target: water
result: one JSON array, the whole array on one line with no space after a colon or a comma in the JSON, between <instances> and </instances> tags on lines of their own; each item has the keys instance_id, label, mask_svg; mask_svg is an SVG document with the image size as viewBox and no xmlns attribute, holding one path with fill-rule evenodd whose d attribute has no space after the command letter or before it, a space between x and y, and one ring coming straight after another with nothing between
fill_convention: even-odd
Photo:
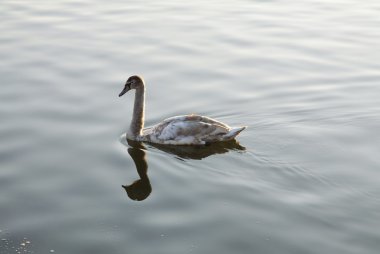
<instances>
[{"instance_id":1,"label":"water","mask_svg":"<svg viewBox=\"0 0 380 254\"><path fill-rule=\"evenodd\" d=\"M287 253L378 253L380 245L380 157L380 104L379 100L380 88L380 3L376 1L333 0L307 1L195 1L178 1L106 1L3 1L0 8L0 193L0 253ZM191 151L169 150L149 145L135 146L120 139L130 122L133 94L117 98L126 78L133 74L143 74L147 84L147 126L174 115L196 113L216 118L230 125L249 125L238 137L238 143Z\"/></svg>"}]
</instances>

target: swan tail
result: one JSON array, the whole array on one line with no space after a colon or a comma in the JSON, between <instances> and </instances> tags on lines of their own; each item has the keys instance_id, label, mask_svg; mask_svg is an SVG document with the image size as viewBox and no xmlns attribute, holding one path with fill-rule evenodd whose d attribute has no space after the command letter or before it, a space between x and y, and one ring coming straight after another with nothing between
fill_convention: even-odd
<instances>
[{"instance_id":1,"label":"swan tail","mask_svg":"<svg viewBox=\"0 0 380 254\"><path fill-rule=\"evenodd\" d=\"M234 138L241 132L245 129L247 128L247 126L243 126L241 127L232 127L228 133L224 136L224 140L229 140Z\"/></svg>"}]
</instances>

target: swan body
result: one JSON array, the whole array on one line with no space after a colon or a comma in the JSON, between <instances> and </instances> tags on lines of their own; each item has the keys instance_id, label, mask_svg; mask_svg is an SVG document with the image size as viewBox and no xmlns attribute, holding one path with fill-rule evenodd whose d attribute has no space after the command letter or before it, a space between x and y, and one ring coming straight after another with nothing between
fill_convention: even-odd
<instances>
[{"instance_id":1,"label":"swan body","mask_svg":"<svg viewBox=\"0 0 380 254\"><path fill-rule=\"evenodd\" d=\"M131 76L127 81L123 90L119 95L119 97L132 89L136 89L132 121L129 129L126 135L127 139L138 141L169 145L203 145L211 143L232 140L242 131L247 127L231 127L221 122L205 116L190 114L192 115L175 116L167 119L151 127L144 128L145 94L145 84L143 80L140 76Z\"/></svg>"}]
</instances>

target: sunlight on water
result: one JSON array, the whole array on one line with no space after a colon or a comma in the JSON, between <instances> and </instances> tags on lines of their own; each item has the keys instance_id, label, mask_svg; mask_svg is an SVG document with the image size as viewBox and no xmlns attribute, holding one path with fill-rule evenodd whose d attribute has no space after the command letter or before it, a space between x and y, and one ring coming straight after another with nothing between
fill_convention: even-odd
<instances>
[{"instance_id":1,"label":"sunlight on water","mask_svg":"<svg viewBox=\"0 0 380 254\"><path fill-rule=\"evenodd\" d=\"M153 1L74 1L46 2L17 0L3 2L0 9L0 140L0 253L222 253L378 253L380 238L380 191L379 184L380 76L380 2L373 0L362 2L352 0L288 1L168 1L158 3ZM123 137L130 123L134 97L132 93L117 97L127 78L134 74L142 74L146 82L146 126L151 126L171 116L195 113L212 117L233 126L248 125L235 141L203 147L178 147L130 143Z\"/></svg>"}]
</instances>

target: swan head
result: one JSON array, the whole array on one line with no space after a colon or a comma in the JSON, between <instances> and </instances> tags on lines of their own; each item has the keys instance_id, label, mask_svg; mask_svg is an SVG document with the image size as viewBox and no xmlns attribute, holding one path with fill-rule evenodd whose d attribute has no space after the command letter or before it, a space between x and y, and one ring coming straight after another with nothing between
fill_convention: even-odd
<instances>
[{"instance_id":1,"label":"swan head","mask_svg":"<svg viewBox=\"0 0 380 254\"><path fill-rule=\"evenodd\" d=\"M139 87L144 87L144 82L143 78L137 75L130 76L127 80L123 89L119 95L119 97L120 97L129 91L129 90L136 89Z\"/></svg>"}]
</instances>

